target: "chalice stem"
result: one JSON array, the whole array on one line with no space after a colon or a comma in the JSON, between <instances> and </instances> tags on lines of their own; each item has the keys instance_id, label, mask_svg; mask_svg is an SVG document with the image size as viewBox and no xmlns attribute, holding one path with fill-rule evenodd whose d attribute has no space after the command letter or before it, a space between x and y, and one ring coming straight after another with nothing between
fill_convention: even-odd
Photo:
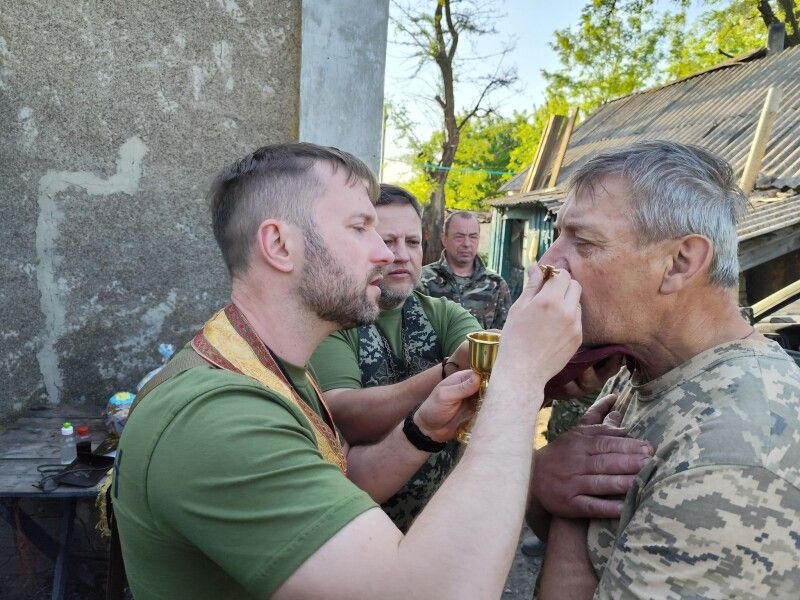
<instances>
[{"instance_id":1,"label":"chalice stem","mask_svg":"<svg viewBox=\"0 0 800 600\"><path fill-rule=\"evenodd\" d=\"M477 414L480 409L488 387L489 379L495 361L500 340L500 333L486 331L484 332L475 332L468 335L469 345L470 366L480 378L478 397L475 401L474 412L471 418L459 427L457 434L458 441L465 444L469 443L471 430Z\"/></svg>"}]
</instances>

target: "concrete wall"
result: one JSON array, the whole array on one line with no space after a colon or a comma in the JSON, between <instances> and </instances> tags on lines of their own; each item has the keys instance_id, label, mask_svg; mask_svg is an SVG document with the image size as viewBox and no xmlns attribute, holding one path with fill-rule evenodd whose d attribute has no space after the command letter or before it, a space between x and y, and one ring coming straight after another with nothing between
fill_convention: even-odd
<instances>
[{"instance_id":1,"label":"concrete wall","mask_svg":"<svg viewBox=\"0 0 800 600\"><path fill-rule=\"evenodd\" d=\"M389 0L337 0L333 2L318 0L303 0L302 29L301 95L299 136L301 140L339 147L353 153L366 162L377 175L379 170L385 60L389 7Z\"/></svg>"},{"instance_id":2,"label":"concrete wall","mask_svg":"<svg viewBox=\"0 0 800 600\"><path fill-rule=\"evenodd\" d=\"M112 392L132 388L141 376L160 361L156 347L161 340L181 346L229 294L228 278L211 235L204 197L213 174L233 159L263 144L304 138L354 151L378 167L388 0L370 1L236 0L51 3L40 0L10 0L0 12L0 273L0 422L36 404L87 404L101 406Z\"/></svg>"},{"instance_id":3,"label":"concrete wall","mask_svg":"<svg viewBox=\"0 0 800 600\"><path fill-rule=\"evenodd\" d=\"M158 341L182 344L228 296L228 279L211 235L204 197L211 176L230 160L264 143L296 139L298 128L301 0L251 0L99 2L55 2L11 0L0 11L0 254L0 420L33 404L102 403L116 389L130 389L142 374L158 363Z\"/></svg>"}]
</instances>

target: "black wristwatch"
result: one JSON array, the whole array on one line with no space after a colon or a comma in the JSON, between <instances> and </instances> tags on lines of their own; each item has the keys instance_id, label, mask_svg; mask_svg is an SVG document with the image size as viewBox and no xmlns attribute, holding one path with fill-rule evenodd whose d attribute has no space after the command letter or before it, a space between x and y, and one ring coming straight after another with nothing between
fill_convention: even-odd
<instances>
[{"instance_id":1,"label":"black wristwatch","mask_svg":"<svg viewBox=\"0 0 800 600\"><path fill-rule=\"evenodd\" d=\"M447 356L442 360L441 365L441 378L444 379L447 377L446 368L447 364L452 364L456 367L456 371L460 370L459 369L459 365L456 363L450 360L451 356Z\"/></svg>"},{"instance_id":2,"label":"black wristwatch","mask_svg":"<svg viewBox=\"0 0 800 600\"><path fill-rule=\"evenodd\" d=\"M405 419L403 426L403 431L409 442L418 450L431 453L435 453L439 452L445 448L447 444L446 442L436 442L423 433L415 423L413 419L419 407L419 405L409 413Z\"/></svg>"}]
</instances>

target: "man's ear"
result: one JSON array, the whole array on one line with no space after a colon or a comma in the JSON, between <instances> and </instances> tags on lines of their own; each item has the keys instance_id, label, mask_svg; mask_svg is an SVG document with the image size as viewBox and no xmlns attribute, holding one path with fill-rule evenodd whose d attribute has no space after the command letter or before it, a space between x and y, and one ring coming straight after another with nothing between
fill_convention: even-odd
<instances>
[{"instance_id":1,"label":"man's ear","mask_svg":"<svg viewBox=\"0 0 800 600\"><path fill-rule=\"evenodd\" d=\"M667 258L669 262L664 272L659 290L663 294L676 293L687 286L689 282L699 274L704 274L708 272L713 256L713 246L711 241L705 236L693 234L686 236L674 241L670 247L671 252Z\"/></svg>"},{"instance_id":2,"label":"man's ear","mask_svg":"<svg viewBox=\"0 0 800 600\"><path fill-rule=\"evenodd\" d=\"M297 242L300 237L298 228L280 220L269 219L262 222L258 229L256 246L255 250L257 257L279 271L287 273L292 272L297 265L298 258L302 252L302 246Z\"/></svg>"},{"instance_id":3,"label":"man's ear","mask_svg":"<svg viewBox=\"0 0 800 600\"><path fill-rule=\"evenodd\" d=\"M442 231L442 233L440 233L440 242L443 247L444 247L445 239L445 235Z\"/></svg>"}]
</instances>

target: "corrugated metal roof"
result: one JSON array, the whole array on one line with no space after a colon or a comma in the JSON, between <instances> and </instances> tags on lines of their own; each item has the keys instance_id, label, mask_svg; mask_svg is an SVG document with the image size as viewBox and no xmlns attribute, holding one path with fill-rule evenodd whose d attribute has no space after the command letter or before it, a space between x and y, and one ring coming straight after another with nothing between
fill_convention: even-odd
<instances>
[{"instance_id":1,"label":"corrugated metal roof","mask_svg":"<svg viewBox=\"0 0 800 600\"><path fill-rule=\"evenodd\" d=\"M756 53L667 85L636 93L610 102L599 108L573 132L558 181L562 186L573 171L595 153L637 141L661 139L682 142L704 147L729 161L737 174L741 174L746 160L768 87L774 84L782 89L781 108L774 124L757 183L758 189L776 188L780 189L800 187L800 47L793 47L773 56L752 60ZM504 185L501 191L514 192L520 190L525 174L524 170ZM522 196L515 196L518 202L525 202Z\"/></svg>"},{"instance_id":2,"label":"corrugated metal roof","mask_svg":"<svg viewBox=\"0 0 800 600\"><path fill-rule=\"evenodd\" d=\"M563 201L566 194L566 188L560 187L532 191L527 193L493 199L488 201L488 204L495 207L520 206L531 206L535 204L543 204L546 208L552 212L556 212Z\"/></svg>"},{"instance_id":3,"label":"corrugated metal roof","mask_svg":"<svg viewBox=\"0 0 800 600\"><path fill-rule=\"evenodd\" d=\"M750 206L738 229L739 242L757 237L776 230L788 227L800 222L800 195L772 198L760 197L752 197Z\"/></svg>"},{"instance_id":4,"label":"corrugated metal roof","mask_svg":"<svg viewBox=\"0 0 800 600\"><path fill-rule=\"evenodd\" d=\"M748 239L755 238L775 230L782 229L800 223L800 194L781 195L773 197L764 196L762 192L761 195L751 197L747 211L737 230L740 242ZM537 190L529 193L502 198L492 201L492 205L499 208L532 206L538 204L544 206L551 214L555 215L562 203L566 194L565 188L553 188L545 190Z\"/></svg>"}]
</instances>

